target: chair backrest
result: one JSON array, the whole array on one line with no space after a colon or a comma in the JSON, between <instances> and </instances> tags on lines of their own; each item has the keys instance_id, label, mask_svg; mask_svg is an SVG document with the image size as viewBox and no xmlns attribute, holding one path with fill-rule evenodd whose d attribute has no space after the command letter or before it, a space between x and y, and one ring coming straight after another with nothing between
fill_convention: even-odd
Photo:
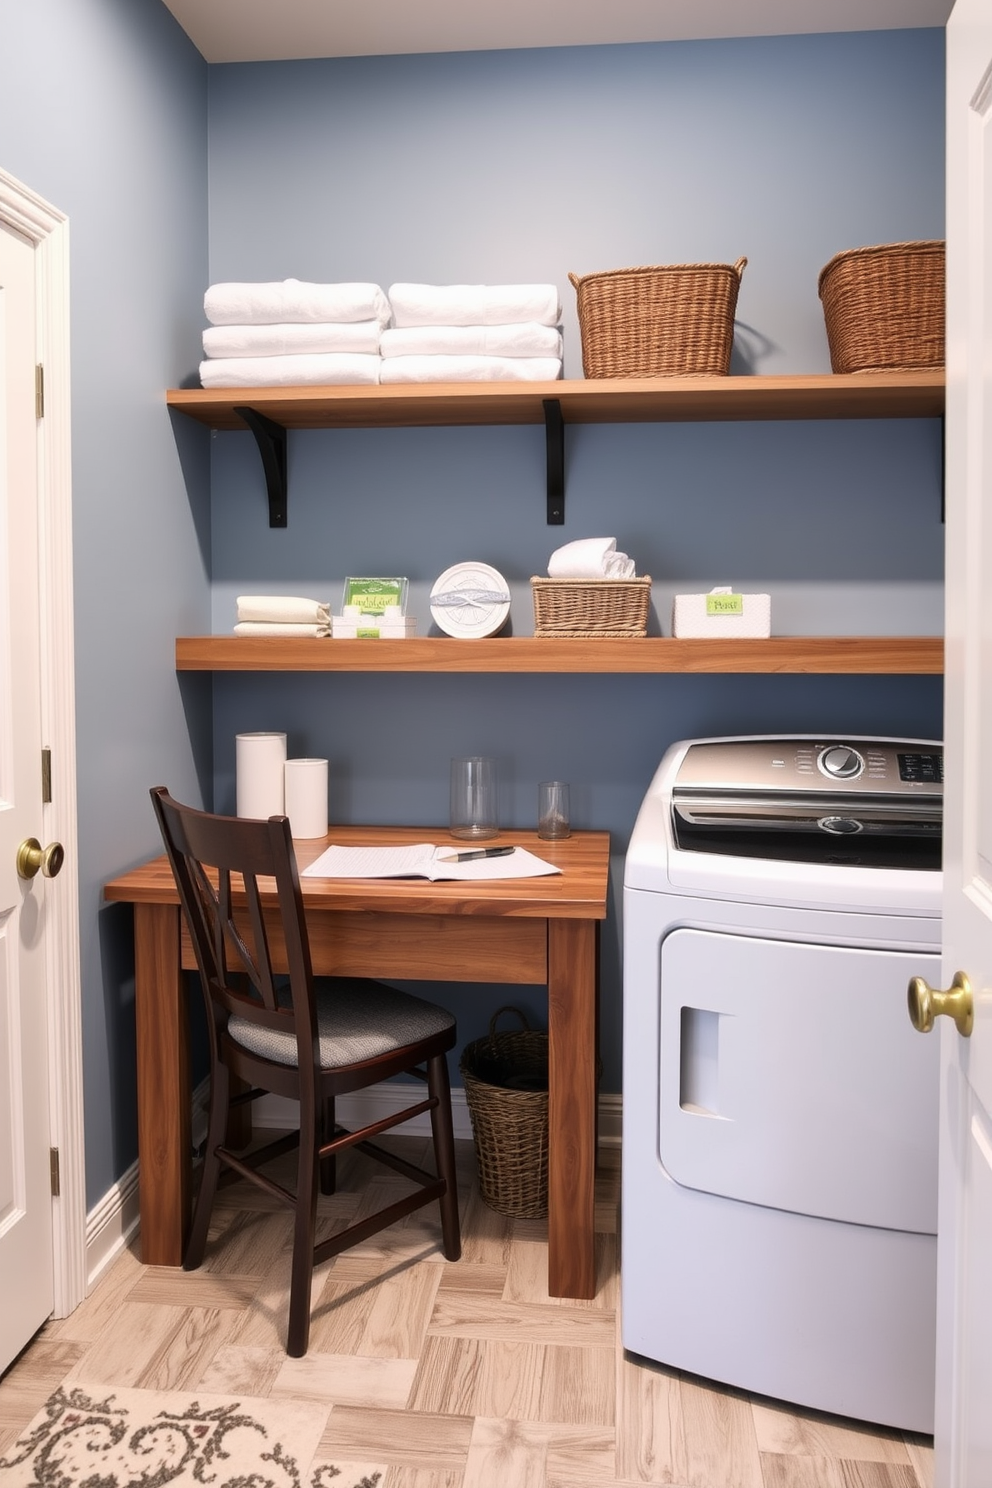
<instances>
[{"instance_id":1,"label":"chair backrest","mask_svg":"<svg viewBox=\"0 0 992 1488\"><path fill-rule=\"evenodd\" d=\"M184 806L172 798L165 787L155 787L151 796L195 951L208 1007L211 1040L232 1012L268 1028L297 1035L301 1071L312 1062L316 1040L312 969L300 883L288 819L284 816L255 820L215 815ZM286 976L274 972L271 941L274 929L283 942L288 972L288 1001ZM262 904L269 907L268 926Z\"/></svg>"}]
</instances>

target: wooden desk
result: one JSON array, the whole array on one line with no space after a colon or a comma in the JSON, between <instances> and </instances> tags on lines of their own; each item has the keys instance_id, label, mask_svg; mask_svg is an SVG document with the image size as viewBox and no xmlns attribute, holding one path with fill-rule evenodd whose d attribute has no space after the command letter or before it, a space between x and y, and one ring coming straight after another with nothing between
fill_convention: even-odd
<instances>
[{"instance_id":1,"label":"wooden desk","mask_svg":"<svg viewBox=\"0 0 992 1488\"><path fill-rule=\"evenodd\" d=\"M315 974L367 975L387 978L547 985L549 1016L549 1292L556 1297L589 1298L595 1295L594 1208L598 962L598 922L606 918L609 834L583 831L559 843L539 842L535 833L512 831L493 841L524 845L562 868L562 875L484 883L431 883L425 880L302 880ZM106 884L104 898L134 905L138 1123L142 1260L147 1264L179 1265L189 1220L191 1185L191 1108L187 1013L182 971L195 968L168 862L164 855ZM451 842L446 829L335 827L327 839L296 842L299 867L306 867L330 841L345 843Z\"/></svg>"}]
</instances>

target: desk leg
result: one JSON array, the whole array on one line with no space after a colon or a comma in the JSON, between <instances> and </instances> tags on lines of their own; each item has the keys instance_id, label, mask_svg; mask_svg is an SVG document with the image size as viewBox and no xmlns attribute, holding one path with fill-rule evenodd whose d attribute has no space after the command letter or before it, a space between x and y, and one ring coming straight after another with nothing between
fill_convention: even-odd
<instances>
[{"instance_id":1,"label":"desk leg","mask_svg":"<svg viewBox=\"0 0 992 1488\"><path fill-rule=\"evenodd\" d=\"M596 1054L597 950L595 921L552 919L548 921L549 1085L549 1294L562 1297L593 1298L596 1287L594 1244L594 1194L596 1147Z\"/></svg>"},{"instance_id":2,"label":"desk leg","mask_svg":"<svg viewBox=\"0 0 992 1488\"><path fill-rule=\"evenodd\" d=\"M191 1103L186 996L180 966L180 919L178 906L135 904L135 988L141 1261L146 1264L180 1265L189 1216L191 1161Z\"/></svg>"}]
</instances>

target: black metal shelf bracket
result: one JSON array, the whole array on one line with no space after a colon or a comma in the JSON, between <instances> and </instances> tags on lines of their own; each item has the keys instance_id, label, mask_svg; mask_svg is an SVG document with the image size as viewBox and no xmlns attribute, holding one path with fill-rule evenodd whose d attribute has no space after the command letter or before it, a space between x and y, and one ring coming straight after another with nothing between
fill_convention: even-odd
<instances>
[{"instance_id":1,"label":"black metal shelf bracket","mask_svg":"<svg viewBox=\"0 0 992 1488\"><path fill-rule=\"evenodd\" d=\"M545 422L547 471L547 525L564 525L564 423L559 399L542 399Z\"/></svg>"},{"instance_id":2,"label":"black metal shelf bracket","mask_svg":"<svg viewBox=\"0 0 992 1488\"><path fill-rule=\"evenodd\" d=\"M287 429L249 406L237 406L233 410L244 422L253 434L260 453L268 496L270 528L284 528L288 525L287 512L288 501L287 470Z\"/></svg>"}]
</instances>

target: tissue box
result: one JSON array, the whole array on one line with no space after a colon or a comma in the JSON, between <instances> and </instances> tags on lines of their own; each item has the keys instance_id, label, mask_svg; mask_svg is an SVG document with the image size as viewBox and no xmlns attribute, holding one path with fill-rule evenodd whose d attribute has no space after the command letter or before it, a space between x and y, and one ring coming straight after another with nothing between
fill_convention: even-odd
<instances>
[{"instance_id":1,"label":"tissue box","mask_svg":"<svg viewBox=\"0 0 992 1488\"><path fill-rule=\"evenodd\" d=\"M738 594L725 589L718 589L705 594L675 595L673 607L673 635L678 638L767 638L771 635L770 612L770 596L766 594Z\"/></svg>"}]
</instances>

